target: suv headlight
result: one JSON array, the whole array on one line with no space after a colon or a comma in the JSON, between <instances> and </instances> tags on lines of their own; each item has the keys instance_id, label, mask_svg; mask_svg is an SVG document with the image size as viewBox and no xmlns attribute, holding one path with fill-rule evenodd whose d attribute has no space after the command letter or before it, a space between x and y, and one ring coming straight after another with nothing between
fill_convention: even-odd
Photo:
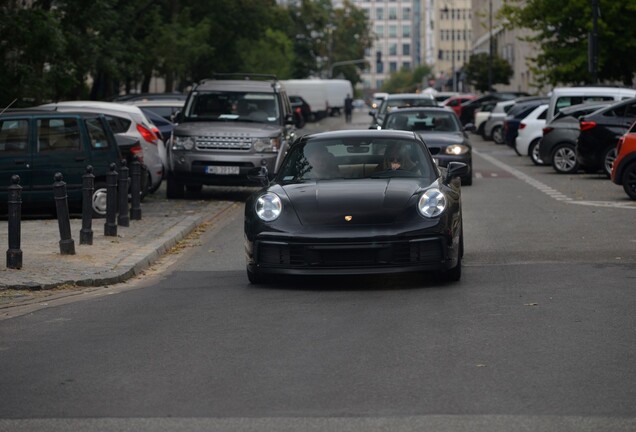
<instances>
[{"instance_id":1,"label":"suv headlight","mask_svg":"<svg viewBox=\"0 0 636 432\"><path fill-rule=\"evenodd\" d=\"M436 217L443 213L447 205L447 200L444 194L438 188L433 188L424 192L421 196L418 203L418 211L424 216L428 218Z\"/></svg>"},{"instance_id":2,"label":"suv headlight","mask_svg":"<svg viewBox=\"0 0 636 432\"><path fill-rule=\"evenodd\" d=\"M264 221L269 222L276 220L280 215L282 211L282 203L280 199L276 194L272 193L266 193L258 198L256 201L255 208L256 213L259 218Z\"/></svg>"},{"instance_id":3,"label":"suv headlight","mask_svg":"<svg viewBox=\"0 0 636 432\"><path fill-rule=\"evenodd\" d=\"M256 152L277 152L280 147L281 139L279 136L274 138L255 138L253 142L253 147Z\"/></svg>"},{"instance_id":4,"label":"suv headlight","mask_svg":"<svg viewBox=\"0 0 636 432\"><path fill-rule=\"evenodd\" d=\"M172 150L193 150L195 143L195 138L190 136L175 136L173 142Z\"/></svg>"}]
</instances>

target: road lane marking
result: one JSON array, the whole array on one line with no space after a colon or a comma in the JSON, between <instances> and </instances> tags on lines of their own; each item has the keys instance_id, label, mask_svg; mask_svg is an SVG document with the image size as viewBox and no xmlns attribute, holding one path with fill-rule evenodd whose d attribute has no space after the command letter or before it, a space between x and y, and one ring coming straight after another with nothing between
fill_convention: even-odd
<instances>
[{"instance_id":1,"label":"road lane marking","mask_svg":"<svg viewBox=\"0 0 636 432\"><path fill-rule=\"evenodd\" d=\"M517 169L487 154L483 154L473 149L474 154L486 160L492 164L509 173L520 180L521 180L552 198L558 201L570 204L599 207L612 208L636 209L636 202L622 202L600 201L578 200L573 199L549 186L537 180Z\"/></svg>"}]
</instances>

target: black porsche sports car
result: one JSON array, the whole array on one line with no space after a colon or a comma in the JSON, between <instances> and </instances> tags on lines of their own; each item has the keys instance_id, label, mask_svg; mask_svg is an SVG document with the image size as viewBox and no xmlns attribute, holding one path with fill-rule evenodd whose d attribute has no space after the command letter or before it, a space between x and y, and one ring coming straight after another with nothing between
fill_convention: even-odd
<instances>
[{"instance_id":1,"label":"black porsche sports car","mask_svg":"<svg viewBox=\"0 0 636 432\"><path fill-rule=\"evenodd\" d=\"M472 146L466 132L474 130L474 124L462 126L456 114L451 110L445 107L419 107L399 109L389 112L385 117L380 129L396 129L416 132L424 141L439 166L446 167L449 162L454 161L462 162L468 165L469 169L468 173L461 178L462 185L471 185L473 180L472 165Z\"/></svg>"},{"instance_id":2,"label":"black porsche sports car","mask_svg":"<svg viewBox=\"0 0 636 432\"><path fill-rule=\"evenodd\" d=\"M455 281L460 280L463 245L460 177L468 173L468 165L452 161L445 170L438 168L422 139L414 132L391 130L349 130L312 134L299 138L290 148L276 177L269 183L266 168L254 168L249 177L265 186L247 199L245 207L245 247L248 277L251 283L258 283L273 275L339 275L434 271L441 273L446 280Z\"/></svg>"}]
</instances>

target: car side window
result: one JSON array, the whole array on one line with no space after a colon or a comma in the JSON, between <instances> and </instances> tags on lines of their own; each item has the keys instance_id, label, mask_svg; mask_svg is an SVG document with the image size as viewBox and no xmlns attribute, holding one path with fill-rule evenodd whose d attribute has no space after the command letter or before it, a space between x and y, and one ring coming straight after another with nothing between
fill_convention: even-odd
<instances>
[{"instance_id":1,"label":"car side window","mask_svg":"<svg viewBox=\"0 0 636 432\"><path fill-rule=\"evenodd\" d=\"M108 135L102 122L100 122L98 118L87 118L86 123L91 142L91 146L95 149L108 148L109 144L108 139Z\"/></svg>"},{"instance_id":2,"label":"car side window","mask_svg":"<svg viewBox=\"0 0 636 432\"><path fill-rule=\"evenodd\" d=\"M0 120L0 150L4 153L23 153L27 151L28 145L28 120Z\"/></svg>"},{"instance_id":3,"label":"car side window","mask_svg":"<svg viewBox=\"0 0 636 432\"><path fill-rule=\"evenodd\" d=\"M38 119L37 123L38 143L38 151L42 152L61 151L67 151L78 150L80 146L79 126L76 118L57 118L53 119Z\"/></svg>"},{"instance_id":4,"label":"car side window","mask_svg":"<svg viewBox=\"0 0 636 432\"><path fill-rule=\"evenodd\" d=\"M128 131L132 122L128 119L126 119L110 115L105 116L114 134L115 133L123 133Z\"/></svg>"}]
</instances>

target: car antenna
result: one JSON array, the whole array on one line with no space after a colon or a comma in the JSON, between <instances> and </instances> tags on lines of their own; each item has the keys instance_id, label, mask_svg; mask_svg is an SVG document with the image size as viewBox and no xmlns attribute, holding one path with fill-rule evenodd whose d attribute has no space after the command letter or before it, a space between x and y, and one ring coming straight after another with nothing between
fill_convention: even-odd
<instances>
[{"instance_id":1,"label":"car antenna","mask_svg":"<svg viewBox=\"0 0 636 432\"><path fill-rule=\"evenodd\" d=\"M0 116L2 114L12 106L17 100L17 99L16 97L13 101L0 112Z\"/></svg>"}]
</instances>

